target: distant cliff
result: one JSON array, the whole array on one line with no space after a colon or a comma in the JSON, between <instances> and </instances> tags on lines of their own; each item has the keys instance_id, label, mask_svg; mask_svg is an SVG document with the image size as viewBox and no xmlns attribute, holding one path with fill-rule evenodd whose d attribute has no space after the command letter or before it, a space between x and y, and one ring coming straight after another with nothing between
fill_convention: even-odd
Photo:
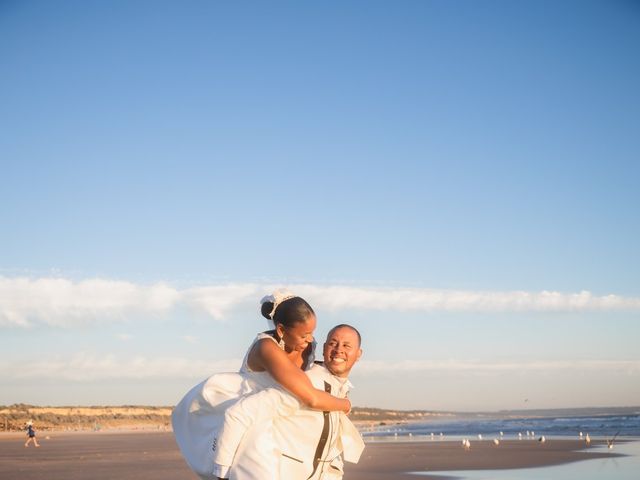
<instances>
[{"instance_id":1,"label":"distant cliff","mask_svg":"<svg viewBox=\"0 0 640 480\"><path fill-rule=\"evenodd\" d=\"M120 428L140 428L169 429L172 407L140 406L101 406L77 407L73 406L53 407L45 407L22 404L16 404L9 406L0 406L0 431L10 431L23 430L27 421L33 421L36 430L94 430Z\"/></svg>"},{"instance_id":2,"label":"distant cliff","mask_svg":"<svg viewBox=\"0 0 640 480\"><path fill-rule=\"evenodd\" d=\"M452 417L456 414L445 412L437 412L422 410L397 410L370 408L354 407L349 417L354 421L359 422L383 422L387 423L400 422L422 422L435 419L440 419L446 417Z\"/></svg>"},{"instance_id":3,"label":"distant cliff","mask_svg":"<svg viewBox=\"0 0 640 480\"><path fill-rule=\"evenodd\" d=\"M92 430L122 428L168 429L170 425L170 418L172 407L141 406L37 406L22 404L15 404L8 406L0 406L0 431L10 431L23 430L27 421L32 421L38 430ZM450 414L437 413L417 410L407 411L399 411L384 409L354 407L350 415L351 419L357 422L381 422L386 423L416 421L424 421Z\"/></svg>"},{"instance_id":4,"label":"distant cliff","mask_svg":"<svg viewBox=\"0 0 640 480\"><path fill-rule=\"evenodd\" d=\"M170 417L173 407L162 406L37 406L22 404L16 404L8 406L0 406L0 431L11 431L24 430L27 421L32 421L37 430L90 430L113 429L150 429L163 430L170 429ZM373 408L354 407L349 417L356 423L367 425L418 422L451 418L516 418L584 416L639 414L640 407L619 407L530 410L507 410L496 412L442 412L422 410L397 410Z\"/></svg>"}]
</instances>

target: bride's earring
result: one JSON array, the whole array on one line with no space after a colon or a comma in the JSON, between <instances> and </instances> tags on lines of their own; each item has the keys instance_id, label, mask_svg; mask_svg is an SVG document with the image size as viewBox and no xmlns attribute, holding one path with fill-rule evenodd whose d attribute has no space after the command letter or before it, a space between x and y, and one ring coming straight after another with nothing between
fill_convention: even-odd
<instances>
[{"instance_id":1,"label":"bride's earring","mask_svg":"<svg viewBox=\"0 0 640 480\"><path fill-rule=\"evenodd\" d=\"M275 333L278 340L278 345L280 349L285 350L284 333L284 329L281 325L277 325Z\"/></svg>"}]
</instances>

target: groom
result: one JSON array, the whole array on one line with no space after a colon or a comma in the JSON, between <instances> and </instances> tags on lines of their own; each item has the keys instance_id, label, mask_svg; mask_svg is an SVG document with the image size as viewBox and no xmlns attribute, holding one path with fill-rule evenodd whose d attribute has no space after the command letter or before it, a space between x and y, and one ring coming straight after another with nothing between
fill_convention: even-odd
<instances>
[{"instance_id":1,"label":"groom","mask_svg":"<svg viewBox=\"0 0 640 480\"><path fill-rule=\"evenodd\" d=\"M341 479L343 474L343 459L356 464L364 447L361 437L353 425L342 412L324 412L301 408L299 403L292 395L281 389L270 388L244 398L226 411L225 426L215 448L215 460L214 477L234 480L263 479L301 480L305 479L318 480ZM324 363L315 365L306 372L314 386L342 398L346 397L351 385L348 379L349 373L362 354L360 333L353 327L344 323L333 328L329 333L323 348ZM235 452L226 450L224 445L239 445Z\"/></svg>"}]
</instances>

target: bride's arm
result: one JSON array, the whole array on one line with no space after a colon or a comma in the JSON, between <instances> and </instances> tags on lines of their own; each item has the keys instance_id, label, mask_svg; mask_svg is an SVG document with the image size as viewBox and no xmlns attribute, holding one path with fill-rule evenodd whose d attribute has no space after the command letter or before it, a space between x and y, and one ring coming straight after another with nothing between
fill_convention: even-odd
<instances>
[{"instance_id":1,"label":"bride's arm","mask_svg":"<svg viewBox=\"0 0 640 480\"><path fill-rule=\"evenodd\" d=\"M250 353L250 360L252 364L261 366L281 385L298 399L304 405L314 410L327 411L341 411L348 413L352 407L349 400L335 397L326 392L314 388L306 374L292 363L283 351L271 340L265 339L256 343Z\"/></svg>"}]
</instances>

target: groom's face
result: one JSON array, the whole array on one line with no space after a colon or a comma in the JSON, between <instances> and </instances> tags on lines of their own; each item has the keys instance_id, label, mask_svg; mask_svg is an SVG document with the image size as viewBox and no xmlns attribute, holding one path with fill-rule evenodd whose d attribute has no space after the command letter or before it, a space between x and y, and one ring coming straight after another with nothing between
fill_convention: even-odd
<instances>
[{"instance_id":1,"label":"groom's face","mask_svg":"<svg viewBox=\"0 0 640 480\"><path fill-rule=\"evenodd\" d=\"M352 367L362 354L357 333L352 328L346 327L341 327L333 330L328 337L323 349L324 363L328 370L333 374L340 377L347 377Z\"/></svg>"}]
</instances>

